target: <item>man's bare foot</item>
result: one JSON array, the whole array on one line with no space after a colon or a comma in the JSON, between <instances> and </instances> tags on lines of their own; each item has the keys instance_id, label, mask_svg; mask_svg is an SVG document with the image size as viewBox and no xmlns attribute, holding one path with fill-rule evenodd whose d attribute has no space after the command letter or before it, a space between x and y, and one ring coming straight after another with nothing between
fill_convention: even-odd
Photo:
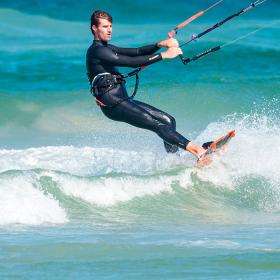
<instances>
[{"instance_id":1,"label":"man's bare foot","mask_svg":"<svg viewBox=\"0 0 280 280\"><path fill-rule=\"evenodd\" d=\"M206 151L207 150L202 147L198 145L191 142L190 141L186 147L186 150L193 154L195 156L199 159Z\"/></svg>"}]
</instances>

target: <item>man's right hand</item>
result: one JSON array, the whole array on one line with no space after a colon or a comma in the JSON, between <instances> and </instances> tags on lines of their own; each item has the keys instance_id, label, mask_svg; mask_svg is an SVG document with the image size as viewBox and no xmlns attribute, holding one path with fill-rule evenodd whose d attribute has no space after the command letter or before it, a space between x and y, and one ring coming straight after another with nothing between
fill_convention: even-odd
<instances>
[{"instance_id":1,"label":"man's right hand","mask_svg":"<svg viewBox=\"0 0 280 280\"><path fill-rule=\"evenodd\" d=\"M171 47L169 48L164 52L161 53L162 59L171 59L176 57L181 54L183 54L181 49L178 47Z\"/></svg>"}]
</instances>

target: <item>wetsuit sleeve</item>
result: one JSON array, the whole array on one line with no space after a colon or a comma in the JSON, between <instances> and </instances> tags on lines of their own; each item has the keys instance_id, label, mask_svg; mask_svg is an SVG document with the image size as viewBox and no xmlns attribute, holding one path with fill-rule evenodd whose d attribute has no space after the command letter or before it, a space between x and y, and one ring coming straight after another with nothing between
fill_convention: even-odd
<instances>
[{"instance_id":1,"label":"wetsuit sleeve","mask_svg":"<svg viewBox=\"0 0 280 280\"><path fill-rule=\"evenodd\" d=\"M113 45L109 45L110 48L116 53L128 56L134 56L151 55L153 54L160 49L157 45L158 44L152 44L154 45L149 45L137 48L120 48Z\"/></svg>"},{"instance_id":2,"label":"wetsuit sleeve","mask_svg":"<svg viewBox=\"0 0 280 280\"><path fill-rule=\"evenodd\" d=\"M95 57L101 61L101 62L114 66L132 67L136 68L137 67L149 65L159 61L162 60L161 54L144 55L138 56L129 56L116 53L110 48L106 47L95 48Z\"/></svg>"}]
</instances>

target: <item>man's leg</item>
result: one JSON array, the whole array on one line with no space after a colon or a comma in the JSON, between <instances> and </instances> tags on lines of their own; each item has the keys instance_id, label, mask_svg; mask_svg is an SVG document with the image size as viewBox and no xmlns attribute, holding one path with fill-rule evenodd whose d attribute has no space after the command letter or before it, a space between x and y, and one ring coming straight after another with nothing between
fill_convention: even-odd
<instances>
[{"instance_id":1,"label":"man's leg","mask_svg":"<svg viewBox=\"0 0 280 280\"><path fill-rule=\"evenodd\" d=\"M151 114L144 108L138 104L131 100L128 100L121 103L114 108L110 108L102 107L102 110L105 115L112 120L125 122L132 125L140 128L147 129L153 131L159 135L164 141L172 145L175 145L185 150L187 145L190 141L180 134L165 120L165 122L162 122L156 118Z\"/></svg>"},{"instance_id":2,"label":"man's leg","mask_svg":"<svg viewBox=\"0 0 280 280\"><path fill-rule=\"evenodd\" d=\"M169 114L158 109L150 105L140 101L134 100L132 101L134 102L143 108L147 111L155 118L161 122L171 126L174 130L175 132L176 130L176 122L175 118L170 115ZM175 153L179 150L178 146L174 145L171 144L165 141L164 142L164 146L167 153Z\"/></svg>"}]
</instances>

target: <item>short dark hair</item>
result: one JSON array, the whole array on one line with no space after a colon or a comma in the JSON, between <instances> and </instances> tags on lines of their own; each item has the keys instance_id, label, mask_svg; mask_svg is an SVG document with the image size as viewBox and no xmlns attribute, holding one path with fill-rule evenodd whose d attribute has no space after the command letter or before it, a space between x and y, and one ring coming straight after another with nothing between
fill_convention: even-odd
<instances>
[{"instance_id":1,"label":"short dark hair","mask_svg":"<svg viewBox=\"0 0 280 280\"><path fill-rule=\"evenodd\" d=\"M104 11L100 10L97 10L93 12L91 16L91 20L90 27L92 33L94 34L93 29L92 31L92 27L93 25L98 26L99 24L99 19L105 19L109 21L111 24L113 20L111 15L108 13Z\"/></svg>"}]
</instances>

